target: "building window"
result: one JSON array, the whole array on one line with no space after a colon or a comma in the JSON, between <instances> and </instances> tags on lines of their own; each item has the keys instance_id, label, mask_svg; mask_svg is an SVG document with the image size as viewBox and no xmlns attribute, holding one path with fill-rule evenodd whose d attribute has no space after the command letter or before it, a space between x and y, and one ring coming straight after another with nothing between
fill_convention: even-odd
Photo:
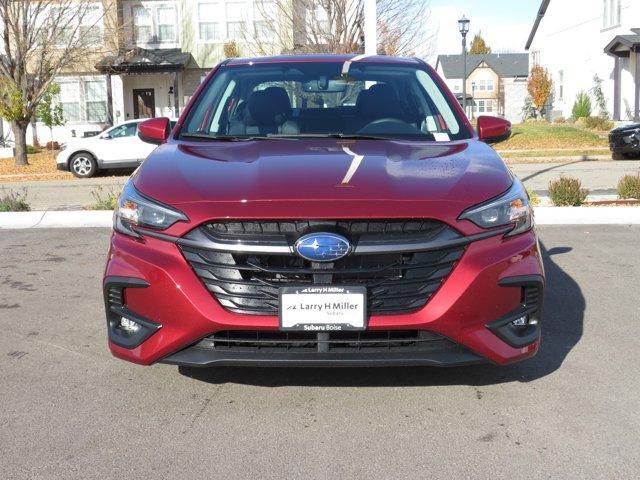
<instances>
[{"instance_id":1,"label":"building window","mask_svg":"<svg viewBox=\"0 0 640 480\"><path fill-rule=\"evenodd\" d=\"M65 120L69 122L80 122L80 87L79 82L60 82L60 89L59 100L62 107Z\"/></svg>"},{"instance_id":2,"label":"building window","mask_svg":"<svg viewBox=\"0 0 640 480\"><path fill-rule=\"evenodd\" d=\"M244 18L245 12L243 11L247 6L241 2L226 2L225 9L227 24L227 39L232 40L239 40L244 37L245 29Z\"/></svg>"},{"instance_id":3,"label":"building window","mask_svg":"<svg viewBox=\"0 0 640 480\"><path fill-rule=\"evenodd\" d=\"M227 38L230 40L241 40L244 35L244 22L227 22Z\"/></svg>"},{"instance_id":4,"label":"building window","mask_svg":"<svg viewBox=\"0 0 640 480\"><path fill-rule=\"evenodd\" d=\"M492 100L489 100L485 101L485 108L486 113L493 113L494 109L494 103Z\"/></svg>"},{"instance_id":5,"label":"building window","mask_svg":"<svg viewBox=\"0 0 640 480\"><path fill-rule=\"evenodd\" d=\"M83 78L68 78L62 79L58 82L60 86L59 101L62 106L65 120L72 123L86 122L91 123L105 123L107 120L107 101L106 82L104 78L87 77Z\"/></svg>"},{"instance_id":6,"label":"building window","mask_svg":"<svg viewBox=\"0 0 640 480\"><path fill-rule=\"evenodd\" d=\"M531 52L531 57L532 65L535 66L539 66L541 58L540 57L540 51L538 50Z\"/></svg>"},{"instance_id":7,"label":"building window","mask_svg":"<svg viewBox=\"0 0 640 480\"><path fill-rule=\"evenodd\" d=\"M177 40L177 11L174 5L164 3L152 6L135 5L132 10L133 22L133 39L136 44L146 44L175 43Z\"/></svg>"},{"instance_id":8,"label":"building window","mask_svg":"<svg viewBox=\"0 0 640 480\"><path fill-rule=\"evenodd\" d=\"M255 22L255 30L257 39L263 41L272 41L275 37L275 31L270 21L262 20Z\"/></svg>"},{"instance_id":9,"label":"building window","mask_svg":"<svg viewBox=\"0 0 640 480\"><path fill-rule=\"evenodd\" d=\"M79 33L82 37L87 39L89 43L94 45L101 44L103 40L103 22L102 18L103 14L102 7L97 4L87 4L85 8L86 8L79 25Z\"/></svg>"},{"instance_id":10,"label":"building window","mask_svg":"<svg viewBox=\"0 0 640 480\"><path fill-rule=\"evenodd\" d=\"M158 43L172 43L176 42L176 11L174 6L166 5L168 6L160 6L156 9L157 21L157 39Z\"/></svg>"},{"instance_id":11,"label":"building window","mask_svg":"<svg viewBox=\"0 0 640 480\"><path fill-rule=\"evenodd\" d=\"M151 9L141 6L134 6L133 11L134 37L134 42L138 44L144 44L151 43L153 34L152 19Z\"/></svg>"},{"instance_id":12,"label":"building window","mask_svg":"<svg viewBox=\"0 0 640 480\"><path fill-rule=\"evenodd\" d=\"M603 0L603 28L606 29L614 27L619 26L621 21L621 0Z\"/></svg>"},{"instance_id":13,"label":"building window","mask_svg":"<svg viewBox=\"0 0 640 480\"><path fill-rule=\"evenodd\" d=\"M487 82L487 91L491 91L490 92L494 91L495 87L494 84L494 80L492 79L488 79Z\"/></svg>"},{"instance_id":14,"label":"building window","mask_svg":"<svg viewBox=\"0 0 640 480\"><path fill-rule=\"evenodd\" d=\"M84 82L86 121L89 122L102 123L107 121L107 98L106 85L105 81L101 79L102 80L90 80Z\"/></svg>"},{"instance_id":15,"label":"building window","mask_svg":"<svg viewBox=\"0 0 640 480\"><path fill-rule=\"evenodd\" d=\"M102 5L98 3L86 3L78 12L78 7L72 7L71 5L59 6L53 6L48 9L43 11L42 15L46 15L46 22L52 22L58 26L59 32L55 41L55 45L59 47L65 47L70 44L73 40L79 40L83 44L89 44L94 45L102 43L103 39L103 12ZM59 27L64 24L64 28Z\"/></svg>"},{"instance_id":16,"label":"building window","mask_svg":"<svg viewBox=\"0 0 640 480\"><path fill-rule=\"evenodd\" d=\"M477 100L474 104L473 109L474 113L480 113L478 114L489 113L494 113L494 100Z\"/></svg>"},{"instance_id":17,"label":"building window","mask_svg":"<svg viewBox=\"0 0 640 480\"><path fill-rule=\"evenodd\" d=\"M220 41L222 37L220 29L220 25L216 20L219 18L220 4L208 2L206 3L198 3L198 14L199 38L201 41L208 42Z\"/></svg>"},{"instance_id":18,"label":"building window","mask_svg":"<svg viewBox=\"0 0 640 480\"><path fill-rule=\"evenodd\" d=\"M481 91L486 91L486 80L479 80L478 83L478 90Z\"/></svg>"},{"instance_id":19,"label":"building window","mask_svg":"<svg viewBox=\"0 0 640 480\"><path fill-rule=\"evenodd\" d=\"M560 69L558 76L558 100L561 101L564 99L564 71Z\"/></svg>"}]
</instances>

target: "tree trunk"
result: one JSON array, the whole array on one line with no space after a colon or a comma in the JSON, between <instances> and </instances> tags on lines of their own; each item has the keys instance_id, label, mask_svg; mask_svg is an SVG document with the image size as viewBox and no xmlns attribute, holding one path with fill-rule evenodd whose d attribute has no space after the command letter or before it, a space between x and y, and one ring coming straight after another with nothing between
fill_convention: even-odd
<instances>
[{"instance_id":1,"label":"tree trunk","mask_svg":"<svg viewBox=\"0 0 640 480\"><path fill-rule=\"evenodd\" d=\"M12 121L12 130L14 134L15 142L15 166L24 166L28 165L27 153L26 136L28 126L30 122L18 121Z\"/></svg>"}]
</instances>

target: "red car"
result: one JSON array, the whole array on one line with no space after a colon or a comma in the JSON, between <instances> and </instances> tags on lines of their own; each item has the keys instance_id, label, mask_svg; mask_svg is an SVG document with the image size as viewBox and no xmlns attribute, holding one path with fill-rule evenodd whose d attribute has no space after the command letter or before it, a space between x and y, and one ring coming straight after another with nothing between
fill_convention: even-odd
<instances>
[{"instance_id":1,"label":"red car","mask_svg":"<svg viewBox=\"0 0 640 480\"><path fill-rule=\"evenodd\" d=\"M433 69L419 59L331 55L236 59L223 62L203 81L172 132L167 118L150 119L139 126L140 137L159 146L125 185L116 212L104 282L109 347L116 357L140 364L165 363L192 366L240 365L265 366L356 366L465 365L487 361L504 365L534 356L539 347L544 275L528 194L488 143L509 137L510 123L494 117L478 117L477 135L454 97Z\"/></svg>"}]
</instances>

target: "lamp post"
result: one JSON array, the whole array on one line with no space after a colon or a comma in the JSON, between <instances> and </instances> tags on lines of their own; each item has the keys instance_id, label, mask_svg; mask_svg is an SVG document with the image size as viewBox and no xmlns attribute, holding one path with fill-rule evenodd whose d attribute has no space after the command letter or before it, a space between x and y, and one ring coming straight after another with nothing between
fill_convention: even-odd
<instances>
[{"instance_id":1,"label":"lamp post","mask_svg":"<svg viewBox=\"0 0 640 480\"><path fill-rule=\"evenodd\" d=\"M472 82L472 86L471 103L471 117L473 121L475 115L474 114L476 109L475 108L476 104L475 99L476 83L474 82Z\"/></svg>"},{"instance_id":2,"label":"lamp post","mask_svg":"<svg viewBox=\"0 0 640 480\"><path fill-rule=\"evenodd\" d=\"M462 35L463 57L463 109L467 115L467 97L466 93L467 67L467 56L466 39L469 29L470 20L463 16L458 22L459 31Z\"/></svg>"}]
</instances>

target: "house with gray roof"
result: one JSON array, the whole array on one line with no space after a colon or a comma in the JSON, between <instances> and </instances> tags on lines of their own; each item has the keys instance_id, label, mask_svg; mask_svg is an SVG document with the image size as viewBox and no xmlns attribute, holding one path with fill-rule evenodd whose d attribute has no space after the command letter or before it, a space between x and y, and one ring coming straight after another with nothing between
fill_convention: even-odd
<instances>
[{"instance_id":1,"label":"house with gray roof","mask_svg":"<svg viewBox=\"0 0 640 480\"><path fill-rule=\"evenodd\" d=\"M467 94L468 114L470 118L482 115L491 115L504 117L513 123L518 123L522 121L522 112L527 95L527 81L529 74L529 55L525 53L506 53L499 54L467 55L466 69L467 73ZM462 104L462 85L464 73L464 55L458 55L440 55L437 60L436 69Z\"/></svg>"}]
</instances>

